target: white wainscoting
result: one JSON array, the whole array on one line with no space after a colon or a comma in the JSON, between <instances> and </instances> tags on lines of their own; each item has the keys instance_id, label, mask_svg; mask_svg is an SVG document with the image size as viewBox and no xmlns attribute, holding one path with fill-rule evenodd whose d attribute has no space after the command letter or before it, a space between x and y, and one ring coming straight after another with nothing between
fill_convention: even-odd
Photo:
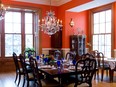
<instances>
[{"instance_id":1,"label":"white wainscoting","mask_svg":"<svg viewBox=\"0 0 116 87\"><path fill-rule=\"evenodd\" d=\"M65 57L67 52L71 51L70 50L70 48L62 48L63 52L63 57Z\"/></svg>"},{"instance_id":2,"label":"white wainscoting","mask_svg":"<svg viewBox=\"0 0 116 87\"><path fill-rule=\"evenodd\" d=\"M42 54L48 55L49 54L49 50L51 50L51 48L42 48Z\"/></svg>"},{"instance_id":3,"label":"white wainscoting","mask_svg":"<svg viewBox=\"0 0 116 87\"><path fill-rule=\"evenodd\" d=\"M48 48L42 48L42 54L49 55L49 50L56 50L58 49ZM63 50L63 57L65 57L67 52L71 51L70 50L70 48L64 48L60 49ZM89 48L86 48L86 52L85 53L89 52Z\"/></svg>"},{"instance_id":4,"label":"white wainscoting","mask_svg":"<svg viewBox=\"0 0 116 87\"><path fill-rule=\"evenodd\" d=\"M48 55L49 54L49 50L56 50L58 49L48 48L42 48L42 54ZM70 48L63 48L60 50L63 50L63 57L65 57L66 53L70 51Z\"/></svg>"}]
</instances>

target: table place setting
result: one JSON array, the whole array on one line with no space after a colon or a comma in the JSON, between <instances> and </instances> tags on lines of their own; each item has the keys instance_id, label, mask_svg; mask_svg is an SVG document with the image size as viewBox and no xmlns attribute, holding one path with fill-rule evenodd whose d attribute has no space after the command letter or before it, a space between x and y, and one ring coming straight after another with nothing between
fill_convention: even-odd
<instances>
[{"instance_id":1,"label":"table place setting","mask_svg":"<svg viewBox=\"0 0 116 87\"><path fill-rule=\"evenodd\" d=\"M68 69L71 70L75 70L75 66L69 66Z\"/></svg>"},{"instance_id":2,"label":"table place setting","mask_svg":"<svg viewBox=\"0 0 116 87\"><path fill-rule=\"evenodd\" d=\"M49 65L42 65L37 68L45 69L49 69L53 68Z\"/></svg>"},{"instance_id":3,"label":"table place setting","mask_svg":"<svg viewBox=\"0 0 116 87\"><path fill-rule=\"evenodd\" d=\"M116 58L111 58L113 57L109 58L104 58L105 63L109 64L110 68L113 69L116 67Z\"/></svg>"},{"instance_id":4,"label":"table place setting","mask_svg":"<svg viewBox=\"0 0 116 87\"><path fill-rule=\"evenodd\" d=\"M40 69L56 69L58 68L53 65L41 65L37 67Z\"/></svg>"}]
</instances>

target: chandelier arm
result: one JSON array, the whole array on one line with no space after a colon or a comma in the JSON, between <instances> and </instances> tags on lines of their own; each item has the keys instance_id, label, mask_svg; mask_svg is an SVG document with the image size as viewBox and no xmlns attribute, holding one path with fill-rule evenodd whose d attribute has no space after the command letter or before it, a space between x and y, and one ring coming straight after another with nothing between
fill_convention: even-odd
<instances>
[{"instance_id":1,"label":"chandelier arm","mask_svg":"<svg viewBox=\"0 0 116 87\"><path fill-rule=\"evenodd\" d=\"M61 29L63 25L62 26L62 21L59 21L59 19L57 20L56 16L55 18L55 14L51 9L51 0L50 1L50 11L48 11L47 10L46 15L42 20L41 24L40 24L39 25L40 29L41 27L41 31L42 31L46 34L50 35L50 36L61 30L63 29ZM40 22L39 20L39 24Z\"/></svg>"}]
</instances>

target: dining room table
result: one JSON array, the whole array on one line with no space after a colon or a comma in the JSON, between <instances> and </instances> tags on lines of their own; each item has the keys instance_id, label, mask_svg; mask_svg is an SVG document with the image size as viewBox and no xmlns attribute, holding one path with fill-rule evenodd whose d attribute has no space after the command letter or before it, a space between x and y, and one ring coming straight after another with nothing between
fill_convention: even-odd
<instances>
[{"instance_id":1,"label":"dining room table","mask_svg":"<svg viewBox=\"0 0 116 87\"><path fill-rule=\"evenodd\" d=\"M48 76L49 80L51 77L52 79L57 78L58 78L58 81L60 85L63 85L63 81L65 81L62 79L68 80L64 78L66 78L71 75L74 75L75 73L75 66L73 64L65 63L63 65L59 67L56 65L48 65L50 64L46 65L45 64L41 65L38 65L38 70L43 73L44 73L44 75Z\"/></svg>"},{"instance_id":2,"label":"dining room table","mask_svg":"<svg viewBox=\"0 0 116 87\"><path fill-rule=\"evenodd\" d=\"M111 69L115 69L116 67L116 58L111 58L113 57L109 58L104 58L104 61L109 64L109 65Z\"/></svg>"},{"instance_id":3,"label":"dining room table","mask_svg":"<svg viewBox=\"0 0 116 87\"><path fill-rule=\"evenodd\" d=\"M67 76L68 77L71 75L75 75L75 65L73 65L77 62L76 61L68 60L65 59L61 60L55 60L50 63L45 63L47 62L46 58L40 58L38 59L35 57L32 57L37 59L37 61L38 67L38 71L39 71L44 74L44 75L46 78L47 79L51 79L58 78L58 80L56 80L60 83L58 84L62 86L64 82L62 81L67 80L68 80ZM28 58L24 60L27 62L25 63L29 64L29 58ZM60 67L59 67L57 62L60 61L61 65L60 63Z\"/></svg>"},{"instance_id":4,"label":"dining room table","mask_svg":"<svg viewBox=\"0 0 116 87\"><path fill-rule=\"evenodd\" d=\"M110 72L110 78L109 78L112 83L113 79L113 73L115 69L116 71L116 58L111 57L109 58L104 58L104 62L108 64L110 68L109 74Z\"/></svg>"}]
</instances>

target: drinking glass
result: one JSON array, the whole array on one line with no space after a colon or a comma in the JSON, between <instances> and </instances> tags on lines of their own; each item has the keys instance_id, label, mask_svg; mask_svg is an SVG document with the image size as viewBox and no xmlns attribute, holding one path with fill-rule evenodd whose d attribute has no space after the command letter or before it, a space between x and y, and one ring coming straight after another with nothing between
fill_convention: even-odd
<instances>
[{"instance_id":1,"label":"drinking glass","mask_svg":"<svg viewBox=\"0 0 116 87\"><path fill-rule=\"evenodd\" d=\"M76 60L72 60L73 65L77 64L76 63Z\"/></svg>"},{"instance_id":2,"label":"drinking glass","mask_svg":"<svg viewBox=\"0 0 116 87\"><path fill-rule=\"evenodd\" d=\"M47 64L48 60L48 58L44 58L44 63Z\"/></svg>"},{"instance_id":3,"label":"drinking glass","mask_svg":"<svg viewBox=\"0 0 116 87\"><path fill-rule=\"evenodd\" d=\"M38 56L36 56L36 58L38 61L40 57Z\"/></svg>"},{"instance_id":4,"label":"drinking glass","mask_svg":"<svg viewBox=\"0 0 116 87\"><path fill-rule=\"evenodd\" d=\"M61 63L59 59L57 62L58 69L59 68L60 68Z\"/></svg>"},{"instance_id":5,"label":"drinking glass","mask_svg":"<svg viewBox=\"0 0 116 87\"><path fill-rule=\"evenodd\" d=\"M28 58L30 58L32 54L30 52L28 55Z\"/></svg>"}]
</instances>

